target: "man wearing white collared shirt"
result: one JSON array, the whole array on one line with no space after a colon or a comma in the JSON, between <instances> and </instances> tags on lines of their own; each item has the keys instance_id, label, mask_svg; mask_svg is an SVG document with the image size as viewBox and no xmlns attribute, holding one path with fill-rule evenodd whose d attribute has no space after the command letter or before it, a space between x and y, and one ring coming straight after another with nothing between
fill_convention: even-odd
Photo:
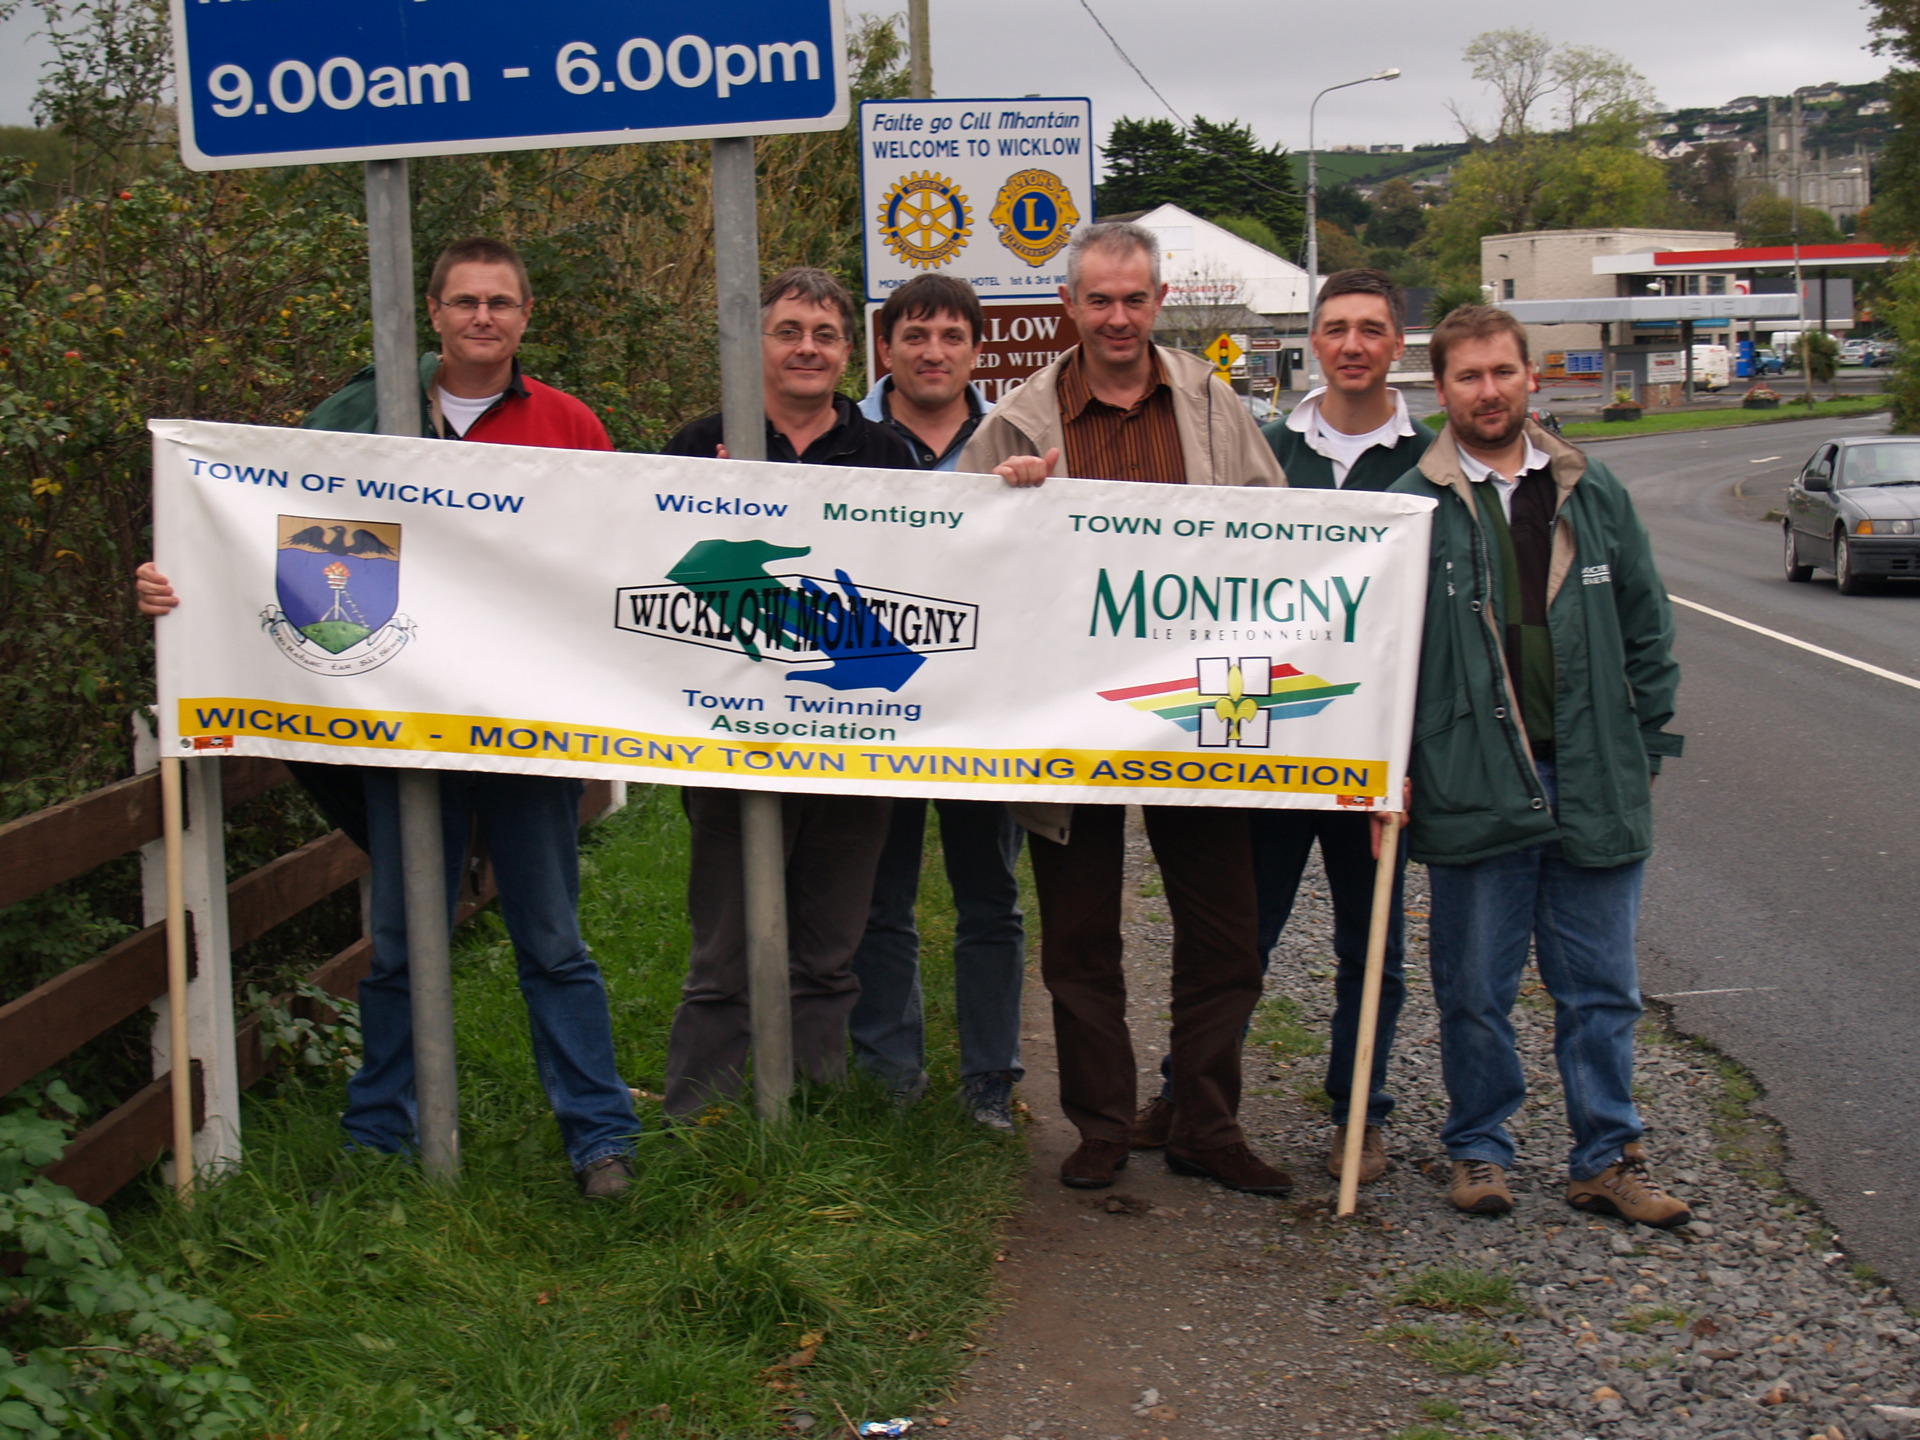
<instances>
[{"instance_id":1,"label":"man wearing white collared shirt","mask_svg":"<svg viewBox=\"0 0 1920 1440\"><path fill-rule=\"evenodd\" d=\"M1323 281L1310 340L1329 383L1309 393L1289 415L1262 428L1264 436L1294 487L1383 491L1412 469L1433 439L1431 430L1411 422L1403 395L1387 385L1388 373L1404 347L1402 294L1388 276L1374 269L1341 270ZM1335 912L1336 996L1325 1088L1333 1100L1332 1120L1343 1128L1349 1101L1375 871L1368 815L1314 810L1258 809L1249 812L1258 908L1258 948L1264 967L1287 922L1306 862L1318 842ZM1402 895L1405 849L1396 868L1360 1177L1366 1183L1384 1174L1388 1164L1382 1127L1394 1103L1385 1086L1390 1052L1404 995ZM1130 1132L1130 1144L1142 1148L1165 1143L1171 1101L1163 1094L1142 1107ZM1344 1156L1337 1127L1328 1150L1328 1172L1338 1177Z\"/></svg>"}]
</instances>

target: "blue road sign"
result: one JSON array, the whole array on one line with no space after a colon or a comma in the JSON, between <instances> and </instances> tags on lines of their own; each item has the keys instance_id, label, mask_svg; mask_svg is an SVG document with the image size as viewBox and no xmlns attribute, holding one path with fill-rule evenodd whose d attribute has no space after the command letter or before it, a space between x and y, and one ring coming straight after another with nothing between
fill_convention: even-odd
<instances>
[{"instance_id":1,"label":"blue road sign","mask_svg":"<svg viewBox=\"0 0 1920 1440\"><path fill-rule=\"evenodd\" d=\"M172 0L183 163L197 170L838 129L849 117L841 0L729 0L708 6L653 0L570 0L529 6L519 0Z\"/></svg>"}]
</instances>

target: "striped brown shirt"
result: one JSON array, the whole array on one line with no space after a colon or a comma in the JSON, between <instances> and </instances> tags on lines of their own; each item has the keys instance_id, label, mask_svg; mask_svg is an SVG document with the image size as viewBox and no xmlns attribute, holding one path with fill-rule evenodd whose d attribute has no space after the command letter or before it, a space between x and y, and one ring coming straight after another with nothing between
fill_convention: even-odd
<instances>
[{"instance_id":1,"label":"striped brown shirt","mask_svg":"<svg viewBox=\"0 0 1920 1440\"><path fill-rule=\"evenodd\" d=\"M1093 396L1083 372L1084 356L1077 351L1073 363L1062 367L1056 386L1064 433L1068 475L1080 478L1184 484L1187 479L1170 385L1156 351L1152 356L1154 382L1144 397L1127 409L1111 405Z\"/></svg>"}]
</instances>

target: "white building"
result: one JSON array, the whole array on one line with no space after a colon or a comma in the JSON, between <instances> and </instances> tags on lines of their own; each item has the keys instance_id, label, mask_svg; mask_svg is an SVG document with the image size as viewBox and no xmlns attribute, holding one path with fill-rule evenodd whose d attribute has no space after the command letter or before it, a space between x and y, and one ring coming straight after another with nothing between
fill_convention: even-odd
<instances>
[{"instance_id":1,"label":"white building","mask_svg":"<svg viewBox=\"0 0 1920 1440\"><path fill-rule=\"evenodd\" d=\"M1162 278L1170 285L1166 306L1182 310L1241 309L1264 319L1266 324L1283 326L1305 315L1307 290L1305 269L1174 204L1165 204L1136 217L1135 221L1160 237Z\"/></svg>"}]
</instances>

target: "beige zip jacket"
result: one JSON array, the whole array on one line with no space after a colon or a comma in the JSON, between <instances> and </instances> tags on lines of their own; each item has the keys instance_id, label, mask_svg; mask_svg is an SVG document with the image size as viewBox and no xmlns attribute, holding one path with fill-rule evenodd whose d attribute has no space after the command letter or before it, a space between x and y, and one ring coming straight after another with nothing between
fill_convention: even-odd
<instances>
[{"instance_id":1,"label":"beige zip jacket","mask_svg":"<svg viewBox=\"0 0 1920 1440\"><path fill-rule=\"evenodd\" d=\"M1188 484L1285 487L1285 474L1245 406L1228 386L1214 378L1211 368L1202 358L1156 345L1155 350L1171 390ZM1061 451L1052 474L1067 477L1064 429L1059 408L1057 380L1064 366L1078 362L1077 345L1014 390L987 415L961 454L957 468L963 472L990 473L1005 460L1020 455L1044 456L1051 447ZM1029 831L1063 844L1069 840L1073 805L1053 803L1019 803L1008 807L1016 820Z\"/></svg>"}]
</instances>

